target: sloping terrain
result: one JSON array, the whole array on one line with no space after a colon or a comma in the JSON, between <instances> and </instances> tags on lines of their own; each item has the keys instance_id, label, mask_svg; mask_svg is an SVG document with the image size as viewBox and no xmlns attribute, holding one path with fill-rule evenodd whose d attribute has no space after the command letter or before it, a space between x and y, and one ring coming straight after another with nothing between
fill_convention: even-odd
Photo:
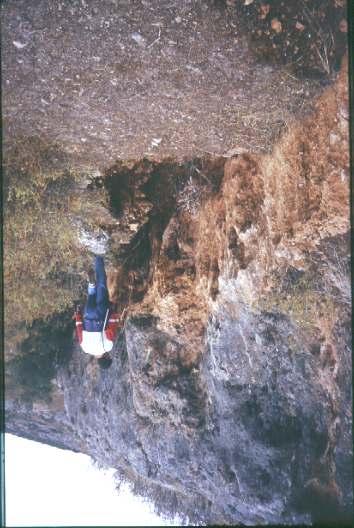
<instances>
[{"instance_id":1,"label":"sloping terrain","mask_svg":"<svg viewBox=\"0 0 354 528\"><path fill-rule=\"evenodd\" d=\"M7 254L5 261L7 331L6 425L9 432L91 455L99 463L117 468L117 481L133 482L136 492L153 499L158 509L167 515L177 513L195 524L348 523L352 515L351 316L349 231L348 65L344 57L339 74L330 68L320 83L312 54L307 65L316 71L316 79L296 77L288 65L261 63L245 32L245 15L263 40L265 19L277 34L273 11L277 3L262 11L257 1L241 8L236 2L105 2L94 2L5 2L3 7L4 45L9 51L4 60L5 182ZM74 343L71 316L74 302L84 302L85 270L91 261L89 247L105 248L111 295L120 310L129 309L125 326L115 347L112 366L104 371ZM335 23L345 16L339 11Z\"/></svg>"},{"instance_id":2,"label":"sloping terrain","mask_svg":"<svg viewBox=\"0 0 354 528\"><path fill-rule=\"evenodd\" d=\"M239 13L231 9L227 11L212 2L169 1L136 2L104 0L100 2L61 2L30 1L4 2L3 13L3 82L5 139L29 134L43 138L48 144L58 142L65 152L73 154L75 164L85 167L94 166L95 170L111 166L117 159L128 160L150 156L159 160L171 156L177 159L190 158L208 153L225 154L232 148L266 150L272 135L290 118L291 112L301 107L306 97L305 92L314 88L310 83L301 83L275 66L260 66L250 52L239 22ZM255 124L264 133L255 138L254 130Z\"/></svg>"}]
</instances>

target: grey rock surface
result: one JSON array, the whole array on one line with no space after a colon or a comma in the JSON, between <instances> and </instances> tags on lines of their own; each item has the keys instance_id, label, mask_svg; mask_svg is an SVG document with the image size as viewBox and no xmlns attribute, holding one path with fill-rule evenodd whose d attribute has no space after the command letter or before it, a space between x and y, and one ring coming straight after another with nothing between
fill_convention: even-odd
<instances>
[{"instance_id":1,"label":"grey rock surface","mask_svg":"<svg viewBox=\"0 0 354 528\"><path fill-rule=\"evenodd\" d=\"M243 523L250 525L269 523L308 523L312 518L299 505L307 493L306 486L313 472L313 465L329 447L330 426L333 421L331 398L318 382L321 368L309 345L288 319L273 313L253 314L243 310L237 319L225 311L221 304L208 326L207 351L198 368L186 369L178 361L178 340L157 329L157 321L149 315L136 316L129 320L115 350L113 363L109 371L102 371L76 347L69 365L60 371L60 382L64 395L67 422L75 428L75 443L67 442L71 450L75 444L105 465L117 468L118 479L125 478L134 483L137 491L153 498L164 514L185 513L191 522ZM344 435L336 449L339 465L348 463L347 439L351 437L349 422ZM348 467L336 474L349 484ZM156 352L171 359L156 363ZM343 395L343 405L347 406L350 391L348 386L347 396ZM48 430L42 441L52 434Z\"/></svg>"}]
</instances>

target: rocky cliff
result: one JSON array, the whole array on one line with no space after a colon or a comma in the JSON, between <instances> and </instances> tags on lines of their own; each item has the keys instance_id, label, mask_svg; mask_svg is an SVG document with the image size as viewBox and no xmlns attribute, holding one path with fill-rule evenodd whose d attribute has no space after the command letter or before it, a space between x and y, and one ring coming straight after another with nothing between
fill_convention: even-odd
<instances>
[{"instance_id":1,"label":"rocky cliff","mask_svg":"<svg viewBox=\"0 0 354 528\"><path fill-rule=\"evenodd\" d=\"M38 289L28 291L27 273L38 273L37 284L72 292L51 308L51 320L41 317L41 302L25 325L9 315L6 420L9 432L91 455L99 463L117 468L117 481L131 481L136 492L153 499L158 509L166 514L178 513L193 523L244 524L335 522L349 523L352 512L352 464L351 315L349 229L349 174L347 64L344 58L339 74L332 72L325 89L317 81L294 78L290 70L259 63L238 25L245 15L231 2L226 6L206 2L184 3L182 7L128 3L120 20L120 69L126 53L142 64L150 63L149 79L135 68L134 83L129 83L130 68L120 70L119 88L105 99L107 65L119 63L108 54L89 55L96 66L85 69L85 80L77 80L78 93L65 91L60 105L50 87L51 63L66 66L46 42L47 21L40 3L7 2L6 16L28 36L28 43L12 34L14 51L25 50L17 75L22 75L32 37L39 39L47 53L26 78L28 100L43 92L32 81L33 71L46 80L48 110L26 116L43 138L19 143L28 147L13 157L14 140L29 129L27 120L19 120L13 109L19 102L19 90L7 95L6 109L8 226L24 210L32 219L27 231L9 232L9 249L18 254L10 242L30 239L39 250L38 269L25 270L26 260L8 261L4 274L13 286L12 270L22 269L17 285L31 299L38 297ZM120 309L128 308L128 317L115 348L112 367L102 371L94 360L84 356L72 339L71 303L81 297L77 287L84 284L78 267L90 259L86 248L105 250L111 296ZM109 46L117 2L104 2L104 14L94 12L96 2L62 3L48 24L56 24L81 51L80 65L85 64L85 24ZM193 58L193 70L184 71L177 80L164 73L166 57L174 53L176 62ZM113 130L97 140L84 129L99 112L100 120L111 119ZM153 18L151 33L133 26L147 9ZM207 41L216 70L195 59ZM63 227L57 237L64 251L57 255L54 243L45 251L46 236L54 236L58 222ZM80 119L72 113L72 136L65 108L75 103L86 110ZM265 107L274 100L272 81L279 85L279 102L266 113ZM168 111L177 114L178 104L190 122L173 121ZM190 48L176 45L183 23ZM120 112L130 111L133 142ZM135 93L127 93L128 107L121 106L125 81ZM93 88L99 74L102 82L95 98ZM270 10L258 12L262 25ZM138 99L146 110L141 120L139 114ZM8 285L8 314L13 299ZM49 234L37 225L53 226ZM10 53L8 71L15 65ZM58 48L66 41L60 33ZM51 273L40 267L43 259ZM74 68L75 58L66 67Z\"/></svg>"}]
</instances>

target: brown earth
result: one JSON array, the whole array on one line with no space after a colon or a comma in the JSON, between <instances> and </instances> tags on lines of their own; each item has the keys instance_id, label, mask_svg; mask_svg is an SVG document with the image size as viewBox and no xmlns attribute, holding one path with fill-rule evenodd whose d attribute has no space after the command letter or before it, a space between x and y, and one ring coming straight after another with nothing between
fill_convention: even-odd
<instances>
[{"instance_id":1,"label":"brown earth","mask_svg":"<svg viewBox=\"0 0 354 528\"><path fill-rule=\"evenodd\" d=\"M172 157L178 160L211 154L230 156L229 152L268 150L279 131L286 126L294 112L304 111L318 85L314 82L297 80L287 71L274 66L259 65L250 49L237 12L231 6L226 10L217 3L206 1L134 2L103 0L99 2L35 2L6 0L2 5L2 39L3 53L2 76L4 143L11 147L23 136L38 136L48 144L56 143L71 159L74 166L87 170L107 168L118 160L138 160L144 156L156 160Z\"/></svg>"}]
</instances>

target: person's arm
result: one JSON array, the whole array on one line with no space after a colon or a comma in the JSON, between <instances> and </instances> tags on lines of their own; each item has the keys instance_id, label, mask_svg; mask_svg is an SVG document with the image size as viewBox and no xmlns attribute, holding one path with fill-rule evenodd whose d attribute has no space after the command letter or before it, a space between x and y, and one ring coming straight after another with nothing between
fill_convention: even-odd
<instances>
[{"instance_id":1,"label":"person's arm","mask_svg":"<svg viewBox=\"0 0 354 528\"><path fill-rule=\"evenodd\" d=\"M105 330L106 337L111 341L114 341L119 330L122 328L123 324L123 316L125 312L123 311L122 315L120 317L118 313L111 313Z\"/></svg>"},{"instance_id":2,"label":"person's arm","mask_svg":"<svg viewBox=\"0 0 354 528\"><path fill-rule=\"evenodd\" d=\"M79 344L81 344L82 340L83 325L83 321L82 316L79 310L77 309L75 312L74 316L76 327L76 334Z\"/></svg>"}]
</instances>

